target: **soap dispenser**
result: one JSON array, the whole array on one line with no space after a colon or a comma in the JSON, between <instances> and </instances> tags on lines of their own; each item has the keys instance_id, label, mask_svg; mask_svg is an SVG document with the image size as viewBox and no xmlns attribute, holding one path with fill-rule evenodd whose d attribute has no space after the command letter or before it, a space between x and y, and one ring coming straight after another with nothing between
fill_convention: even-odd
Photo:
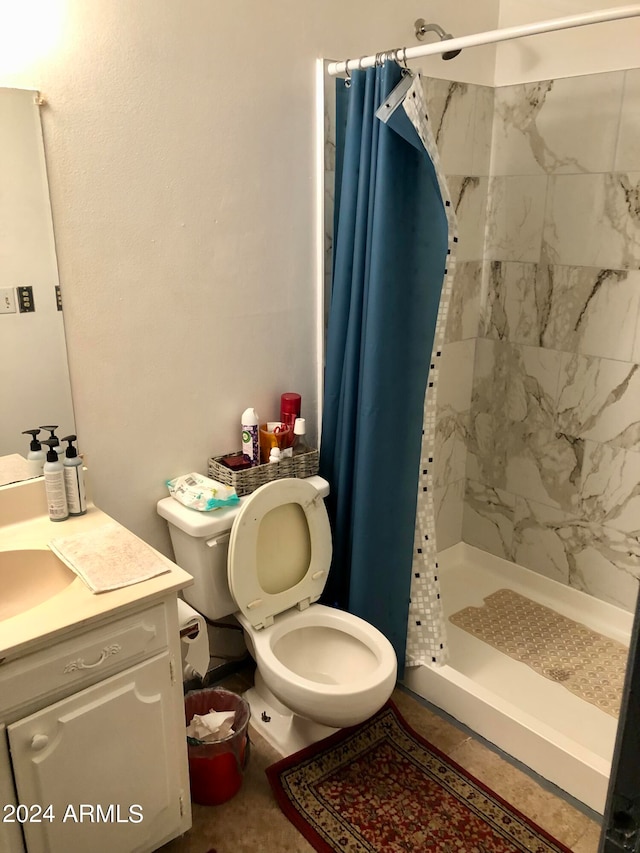
<instances>
[{"instance_id":1,"label":"soap dispenser","mask_svg":"<svg viewBox=\"0 0 640 853\"><path fill-rule=\"evenodd\" d=\"M27 434L32 436L30 444L30 448L26 458L28 463L29 472L32 477L37 477L42 476L45 459L45 452L42 448L42 444L37 438L41 429L30 429L22 432L22 434Z\"/></svg>"},{"instance_id":2,"label":"soap dispenser","mask_svg":"<svg viewBox=\"0 0 640 853\"><path fill-rule=\"evenodd\" d=\"M65 486L63 464L59 461L56 449L59 443L57 438L50 438L42 441L49 447L43 469L47 503L50 520L55 522L66 520L69 516Z\"/></svg>"},{"instance_id":3,"label":"soap dispenser","mask_svg":"<svg viewBox=\"0 0 640 853\"><path fill-rule=\"evenodd\" d=\"M52 449L55 449L55 451L58 456L62 455L62 451L58 437L55 435L55 431L58 427L58 425L41 425L39 428L50 432L50 436L48 441L42 443L47 443L49 441L53 441Z\"/></svg>"},{"instance_id":4,"label":"soap dispenser","mask_svg":"<svg viewBox=\"0 0 640 853\"><path fill-rule=\"evenodd\" d=\"M64 482L69 514L71 516L79 516L85 514L87 510L83 468L83 464L73 443L77 440L76 435L70 435L62 438L62 442L67 440L68 444L63 462Z\"/></svg>"}]
</instances>

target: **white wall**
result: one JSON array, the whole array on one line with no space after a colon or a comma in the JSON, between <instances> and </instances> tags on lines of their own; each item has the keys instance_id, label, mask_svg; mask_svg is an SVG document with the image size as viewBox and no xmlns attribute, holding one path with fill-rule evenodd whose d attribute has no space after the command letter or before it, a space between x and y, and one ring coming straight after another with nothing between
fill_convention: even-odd
<instances>
[{"instance_id":1,"label":"white wall","mask_svg":"<svg viewBox=\"0 0 640 853\"><path fill-rule=\"evenodd\" d=\"M194 0L42 0L25 13L17 2L0 8L0 84L41 89L48 101L43 120L77 427L96 503L137 533L168 553L165 525L155 515L155 500L165 495L164 479L192 470L205 470L207 457L239 447L239 414L251 404L265 420L277 414L280 391L300 391L306 417L313 423L316 410L314 239L314 79L316 58L355 56L414 42L413 21L425 13L422 2L373 3L369 0L311 2L240 0L231 4ZM430 10L454 33L496 26L497 2L478 14L472 2L451 11L443 0ZM480 51L463 59L456 72L485 80L493 68ZM452 74L452 63L431 60L443 76Z\"/></svg>"},{"instance_id":2,"label":"white wall","mask_svg":"<svg viewBox=\"0 0 640 853\"><path fill-rule=\"evenodd\" d=\"M632 19L610 22L530 37L502 43L497 46L495 85L501 86L524 82L536 81L638 67L640 63L640 16ZM506 27L627 5L617 0L500 0L499 27Z\"/></svg>"}]
</instances>

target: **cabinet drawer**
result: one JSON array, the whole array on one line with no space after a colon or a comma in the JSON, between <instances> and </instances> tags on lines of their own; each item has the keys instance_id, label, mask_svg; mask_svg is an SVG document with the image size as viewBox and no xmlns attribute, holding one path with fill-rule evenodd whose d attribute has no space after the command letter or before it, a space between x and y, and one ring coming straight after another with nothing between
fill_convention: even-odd
<instances>
[{"instance_id":1,"label":"cabinet drawer","mask_svg":"<svg viewBox=\"0 0 640 853\"><path fill-rule=\"evenodd\" d=\"M6 712L24 705L36 697L40 700L44 697L65 695L123 669L132 663L150 656L167 647L168 643L166 616L164 603L56 643L49 649L37 652L0 667L0 704Z\"/></svg>"}]
</instances>

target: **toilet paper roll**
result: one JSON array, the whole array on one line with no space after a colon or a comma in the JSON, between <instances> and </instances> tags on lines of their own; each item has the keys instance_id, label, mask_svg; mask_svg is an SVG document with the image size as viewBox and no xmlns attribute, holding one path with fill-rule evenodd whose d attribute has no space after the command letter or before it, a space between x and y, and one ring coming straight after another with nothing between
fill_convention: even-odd
<instances>
[{"instance_id":1,"label":"toilet paper roll","mask_svg":"<svg viewBox=\"0 0 640 853\"><path fill-rule=\"evenodd\" d=\"M206 674L209 664L209 646L206 622L200 614L182 600L178 598L178 615L180 632L187 628L197 629L197 635L190 637L181 637L181 644L183 671L183 678L191 677L194 671L202 677Z\"/></svg>"}]
</instances>

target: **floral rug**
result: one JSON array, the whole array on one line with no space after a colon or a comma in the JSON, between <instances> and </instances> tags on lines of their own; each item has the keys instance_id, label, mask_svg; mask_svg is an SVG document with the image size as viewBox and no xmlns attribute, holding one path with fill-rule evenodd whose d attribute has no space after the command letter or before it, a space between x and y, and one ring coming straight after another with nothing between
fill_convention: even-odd
<instances>
[{"instance_id":1,"label":"floral rug","mask_svg":"<svg viewBox=\"0 0 640 853\"><path fill-rule=\"evenodd\" d=\"M391 701L378 714L359 726L343 730L267 768L266 772L277 802L284 813L317 851L351 853L514 853L521 851L536 853L569 853L568 849L542 830L410 728Z\"/></svg>"}]
</instances>

